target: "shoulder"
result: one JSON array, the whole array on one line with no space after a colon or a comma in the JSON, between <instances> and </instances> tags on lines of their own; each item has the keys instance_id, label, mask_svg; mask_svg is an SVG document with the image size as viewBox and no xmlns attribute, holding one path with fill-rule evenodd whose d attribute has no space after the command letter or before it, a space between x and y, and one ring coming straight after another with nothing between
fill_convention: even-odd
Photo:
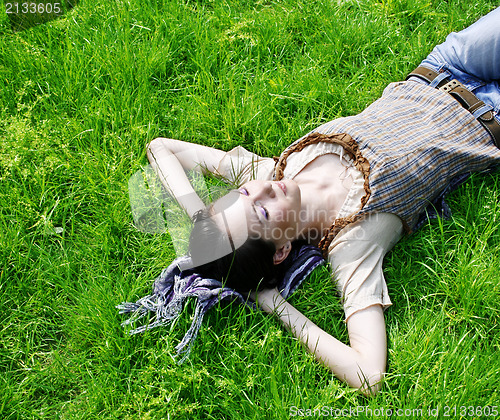
<instances>
[{"instance_id":1,"label":"shoulder","mask_svg":"<svg viewBox=\"0 0 500 420\"><path fill-rule=\"evenodd\" d=\"M253 179L272 179L274 171L274 162L273 158L263 157L249 151L241 146L237 146L224 154L217 167L216 171L216 175L235 185L241 185Z\"/></svg>"},{"instance_id":2,"label":"shoulder","mask_svg":"<svg viewBox=\"0 0 500 420\"><path fill-rule=\"evenodd\" d=\"M341 230L331 243L328 250L329 259L332 265L336 265L355 260L371 261L375 262L383 258L388 251L397 243L402 236L403 232L403 223L399 217L390 213L373 213L347 226Z\"/></svg>"}]
</instances>

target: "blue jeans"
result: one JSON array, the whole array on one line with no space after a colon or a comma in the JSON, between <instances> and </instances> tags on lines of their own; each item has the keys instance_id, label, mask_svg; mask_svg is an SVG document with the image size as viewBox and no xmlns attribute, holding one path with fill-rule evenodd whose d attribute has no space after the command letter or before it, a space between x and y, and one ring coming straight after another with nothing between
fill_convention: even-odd
<instances>
[{"instance_id":1,"label":"blue jeans","mask_svg":"<svg viewBox=\"0 0 500 420\"><path fill-rule=\"evenodd\" d=\"M435 79L431 85L435 86L445 77L456 79L464 85L486 104L478 116L489 110L493 110L496 118L500 123L500 7L480 19L469 27L457 33L452 33L446 38L445 42L435 47L429 56L420 64L436 71L443 71L442 76Z\"/></svg>"}]
</instances>

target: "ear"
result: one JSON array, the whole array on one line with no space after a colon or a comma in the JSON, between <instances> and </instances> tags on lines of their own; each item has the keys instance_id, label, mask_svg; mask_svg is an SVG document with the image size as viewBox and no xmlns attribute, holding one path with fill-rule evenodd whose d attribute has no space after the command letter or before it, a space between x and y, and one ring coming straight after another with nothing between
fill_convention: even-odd
<instances>
[{"instance_id":1,"label":"ear","mask_svg":"<svg viewBox=\"0 0 500 420\"><path fill-rule=\"evenodd\" d=\"M292 248L291 243L290 241L287 241L282 247L277 250L276 251L273 257L273 262L275 265L279 264L284 260L286 259L290 252Z\"/></svg>"}]
</instances>

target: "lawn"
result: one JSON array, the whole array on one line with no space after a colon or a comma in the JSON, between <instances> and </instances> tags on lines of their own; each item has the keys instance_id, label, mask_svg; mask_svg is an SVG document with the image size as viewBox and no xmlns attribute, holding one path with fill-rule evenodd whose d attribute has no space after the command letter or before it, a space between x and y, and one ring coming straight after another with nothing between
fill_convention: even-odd
<instances>
[{"instance_id":1,"label":"lawn","mask_svg":"<svg viewBox=\"0 0 500 420\"><path fill-rule=\"evenodd\" d=\"M386 258L384 270L393 304L386 314L388 338L388 373L380 394L367 399L332 376L274 318L235 304L218 306L208 315L188 360L180 366L173 360L174 349L189 325L192 302L176 324L131 337L120 325L123 318L114 307L121 302L135 300L150 292L153 279L176 255L169 234L147 234L134 227L128 192L128 181L146 162L145 143L161 135L229 150L239 144L260 155L275 156L292 141L328 120L358 113L380 96L386 84L403 79L450 31L463 29L496 6L494 0L291 0L107 1L83 0L61 17L21 31L14 31L2 5L0 20L0 413L1 419L267 419L348 417L477 418L500 417L500 273L500 174L476 175L449 197L453 218L429 223L416 233L402 240ZM347 335L342 308L326 269L317 269L290 301L328 332L346 342Z\"/></svg>"}]
</instances>

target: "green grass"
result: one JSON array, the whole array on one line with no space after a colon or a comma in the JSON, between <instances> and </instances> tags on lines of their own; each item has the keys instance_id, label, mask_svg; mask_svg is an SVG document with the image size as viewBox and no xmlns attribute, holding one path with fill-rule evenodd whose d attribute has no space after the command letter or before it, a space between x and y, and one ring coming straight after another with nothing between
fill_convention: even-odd
<instances>
[{"instance_id":1,"label":"green grass","mask_svg":"<svg viewBox=\"0 0 500 420\"><path fill-rule=\"evenodd\" d=\"M314 127L333 118L357 113L377 98L389 82L400 80L450 31L462 29L496 6L493 0L406 0L160 1L83 1L61 18L15 33L3 11L0 17L0 317L0 413L2 419L289 419L292 407L346 409L437 409L443 418L445 406L467 406L499 405L500 185L498 174L477 176L449 197L455 217L448 221L434 222L398 244L386 259L385 273L394 305L387 313L389 360L387 380L380 394L370 400L349 389L323 368L272 318L232 304L219 307L210 313L187 363L178 367L170 356L190 321L187 313L172 327L133 337L124 334L115 305L125 300L134 300L150 291L152 280L175 256L169 236L145 234L134 229L127 193L127 180L146 162L144 145L157 135L178 138L229 150L238 144L269 157ZM347 341L342 309L325 270L318 270L291 301L330 333ZM477 413L461 418L481 418Z\"/></svg>"}]
</instances>

